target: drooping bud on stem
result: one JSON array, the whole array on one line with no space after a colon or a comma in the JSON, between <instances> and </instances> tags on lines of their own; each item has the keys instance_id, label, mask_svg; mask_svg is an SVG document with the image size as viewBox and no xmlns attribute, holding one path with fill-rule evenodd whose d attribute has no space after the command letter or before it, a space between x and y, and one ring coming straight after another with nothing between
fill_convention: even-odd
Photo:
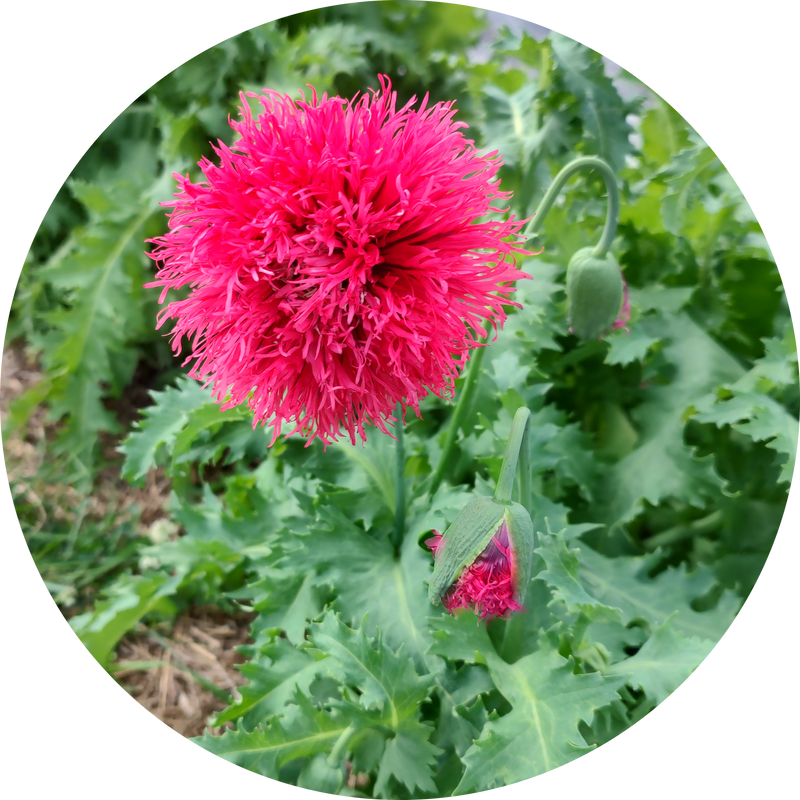
<instances>
[{"instance_id":1,"label":"drooping bud on stem","mask_svg":"<svg viewBox=\"0 0 800 800\"><path fill-rule=\"evenodd\" d=\"M614 257L609 252L603 257L595 256L593 247L586 247L576 252L570 261L567 269L566 284L568 321L573 332L583 340L596 339L612 327L619 317L623 307L624 285L621 271Z\"/></svg>"},{"instance_id":2,"label":"drooping bud on stem","mask_svg":"<svg viewBox=\"0 0 800 800\"><path fill-rule=\"evenodd\" d=\"M595 339L611 329L625 326L630 316L626 285L618 263L608 251L616 233L620 206L620 197L615 175L609 164L599 157L577 157L559 172L546 192L524 234L536 235L553 203L567 180L580 169L595 169L603 175L608 195L608 206L605 225L600 241L596 246L583 248L573 255L568 265L566 288L568 303L568 319L571 331L584 340Z\"/></svg>"}]
</instances>

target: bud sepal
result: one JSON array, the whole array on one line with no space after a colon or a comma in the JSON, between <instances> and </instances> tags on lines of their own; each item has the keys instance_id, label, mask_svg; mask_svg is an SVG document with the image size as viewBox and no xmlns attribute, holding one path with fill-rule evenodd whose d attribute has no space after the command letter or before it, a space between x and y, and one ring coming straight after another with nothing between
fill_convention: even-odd
<instances>
[{"instance_id":1,"label":"bud sepal","mask_svg":"<svg viewBox=\"0 0 800 800\"><path fill-rule=\"evenodd\" d=\"M481 618L503 617L512 612L521 610L530 576L532 556L534 547L534 531L530 516L524 507L517 503L500 503L491 498L480 496L465 506L442 537L434 530L435 536L426 542L434 554L434 571L429 584L429 599L434 606L441 601L451 613L458 608L474 608Z\"/></svg>"}]
</instances>

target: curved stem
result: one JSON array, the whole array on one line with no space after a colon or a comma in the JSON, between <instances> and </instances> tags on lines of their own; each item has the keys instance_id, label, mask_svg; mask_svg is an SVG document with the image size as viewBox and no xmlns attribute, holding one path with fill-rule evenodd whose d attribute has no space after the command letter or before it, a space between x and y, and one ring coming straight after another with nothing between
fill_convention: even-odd
<instances>
[{"instance_id":1,"label":"curved stem","mask_svg":"<svg viewBox=\"0 0 800 800\"><path fill-rule=\"evenodd\" d=\"M476 349L471 357L461 392L451 419L444 446L435 472L432 477L428 492L429 497L433 496L441 484L452 453L460 426L473 397L484 354L488 346L488 342L484 342L482 346Z\"/></svg>"},{"instance_id":2,"label":"curved stem","mask_svg":"<svg viewBox=\"0 0 800 800\"><path fill-rule=\"evenodd\" d=\"M402 404L399 404L396 412L397 420L395 427L396 442L395 449L396 456L395 495L395 523L393 535L393 543L396 554L399 554L405 531L405 517L406 509L404 431Z\"/></svg>"},{"instance_id":3,"label":"curved stem","mask_svg":"<svg viewBox=\"0 0 800 800\"><path fill-rule=\"evenodd\" d=\"M523 235L534 236L541 227L546 216L565 183L575 173L583 169L597 169L605 181L608 197L607 215L601 239L594 249L593 255L598 258L603 258L607 253L615 236L620 211L620 196L615 174L607 162L597 156L588 156L575 159L565 166L556 176L539 204L533 218L523 231Z\"/></svg>"},{"instance_id":4,"label":"curved stem","mask_svg":"<svg viewBox=\"0 0 800 800\"><path fill-rule=\"evenodd\" d=\"M518 461L521 467L519 489L520 504L530 513L531 509L531 473L529 436L530 412L526 407L521 407L516 412L508 438L500 473L494 495L494 500L499 503L506 504L511 502L514 483Z\"/></svg>"},{"instance_id":5,"label":"curved stem","mask_svg":"<svg viewBox=\"0 0 800 800\"><path fill-rule=\"evenodd\" d=\"M337 740L331 752L327 758L327 765L335 769L338 766L346 747L356 730L356 726L352 724L345 729Z\"/></svg>"}]
</instances>

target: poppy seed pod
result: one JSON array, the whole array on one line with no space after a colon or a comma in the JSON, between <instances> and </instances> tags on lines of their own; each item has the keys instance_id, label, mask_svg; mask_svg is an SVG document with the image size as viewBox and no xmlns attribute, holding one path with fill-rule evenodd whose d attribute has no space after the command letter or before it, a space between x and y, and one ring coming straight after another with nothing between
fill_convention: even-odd
<instances>
[{"instance_id":1,"label":"poppy seed pod","mask_svg":"<svg viewBox=\"0 0 800 800\"><path fill-rule=\"evenodd\" d=\"M567 310L569 323L572 331L583 340L596 339L615 325L622 311L625 291L623 278L618 264L611 254L600 257L594 254L595 247L586 247L576 252L570 261L567 270L566 287L568 306Z\"/></svg>"},{"instance_id":2,"label":"poppy seed pod","mask_svg":"<svg viewBox=\"0 0 800 800\"><path fill-rule=\"evenodd\" d=\"M482 619L506 616L509 612L521 610L530 576L532 555L534 547L534 530L530 516L524 507L517 503L500 503L489 497L479 497L465 506L443 536L434 531L435 536L425 542L434 554L434 569L429 585L429 599L434 606L441 600L451 614L456 608L473 608Z\"/></svg>"}]
</instances>

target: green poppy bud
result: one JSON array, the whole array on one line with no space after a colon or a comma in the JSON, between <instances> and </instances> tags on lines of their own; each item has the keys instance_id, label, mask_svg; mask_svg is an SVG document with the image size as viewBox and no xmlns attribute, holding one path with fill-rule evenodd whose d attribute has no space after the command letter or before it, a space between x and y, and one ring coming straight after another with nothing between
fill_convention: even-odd
<instances>
[{"instance_id":1,"label":"green poppy bud","mask_svg":"<svg viewBox=\"0 0 800 800\"><path fill-rule=\"evenodd\" d=\"M524 507L517 503L500 503L489 497L478 497L466 505L443 535L436 533L426 543L434 554L434 570L429 583L429 599L434 606L441 601L451 613L457 608L473 608L482 618L506 616L509 612L521 610L530 576L534 541L534 531L530 516Z\"/></svg>"},{"instance_id":2,"label":"green poppy bud","mask_svg":"<svg viewBox=\"0 0 800 800\"><path fill-rule=\"evenodd\" d=\"M623 326L628 318L617 325L624 310L625 288L623 278L618 264L610 253L601 258L594 255L594 247L586 247L576 252L570 261L567 269L566 288L568 304L568 319L572 331L583 340L597 339L610 328Z\"/></svg>"},{"instance_id":3,"label":"green poppy bud","mask_svg":"<svg viewBox=\"0 0 800 800\"><path fill-rule=\"evenodd\" d=\"M331 766L328 762L328 757L323 753L318 753L303 767L298 777L297 783L298 787L331 794L337 794L341 789L344 783L344 774L341 768Z\"/></svg>"}]
</instances>

